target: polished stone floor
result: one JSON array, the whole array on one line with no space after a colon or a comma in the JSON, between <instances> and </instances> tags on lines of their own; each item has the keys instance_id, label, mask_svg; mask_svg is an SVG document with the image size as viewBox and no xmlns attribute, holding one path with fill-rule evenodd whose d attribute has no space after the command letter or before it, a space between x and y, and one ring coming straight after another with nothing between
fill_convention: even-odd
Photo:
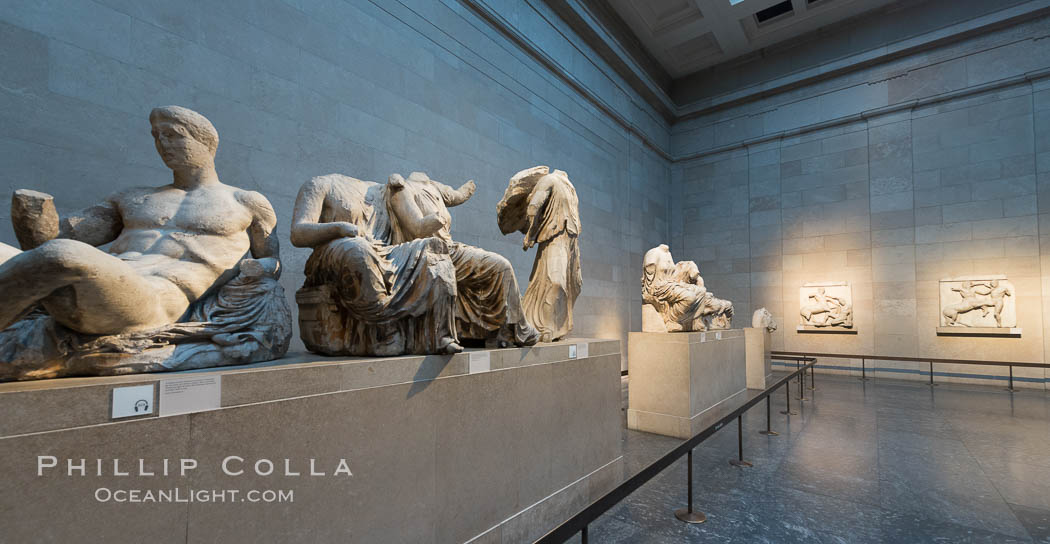
<instances>
[{"instance_id":1,"label":"polished stone floor","mask_svg":"<svg viewBox=\"0 0 1050 544\"><path fill-rule=\"evenodd\" d=\"M883 380L862 382L854 378L817 375L816 391L805 390L811 401L791 405L800 414L790 417L776 413L784 408L784 394L774 395L772 423L781 436L767 437L756 433L766 425L764 404L755 407L744 419L744 452L755 468L736 468L726 462L737 454L736 425L728 425L694 452L695 507L708 515L707 523L692 526L675 520L672 511L686 504L685 460L678 462L599 519L590 529L590 543L663 543L706 542L759 543L819 542L964 543L1050 542L1050 396L1042 392L1008 393L997 388L946 384L933 388L914 382ZM627 472L632 473L681 442L674 439L627 430L624 437Z\"/></svg>"}]
</instances>

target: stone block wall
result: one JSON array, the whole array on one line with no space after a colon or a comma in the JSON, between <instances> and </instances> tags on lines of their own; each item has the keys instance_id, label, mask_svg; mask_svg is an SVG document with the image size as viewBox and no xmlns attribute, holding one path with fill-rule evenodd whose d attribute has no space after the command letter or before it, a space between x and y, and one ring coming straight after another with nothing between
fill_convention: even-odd
<instances>
[{"instance_id":1,"label":"stone block wall","mask_svg":"<svg viewBox=\"0 0 1050 544\"><path fill-rule=\"evenodd\" d=\"M0 188L9 193L23 186L53 193L61 213L86 206L123 187L168 184L171 175L156 155L149 132L148 113L155 106L177 103L209 116L221 135L216 167L224 183L264 193L277 211L285 272L282 281L291 298L300 284L308 250L293 248L288 240L291 211L299 185L312 176L335 172L382 182L390 173L420 170L452 185L475 178L480 190L470 202L453 210L453 237L501 253L513 262L522 291L528 280L534 254L521 252L521 235L502 236L496 227L495 208L511 174L540 163L567 171L578 190L581 204L584 290L577 304L576 335L626 339L627 330L640 328L638 280L642 252L668 237L670 164L661 151L669 139L668 126L581 41L563 28L543 2L390 1L251 1L69 0L56 2L17 2L0 8L0 158ZM589 99L497 28L483 14L513 23L549 63L572 74L591 95ZM15 244L6 206L0 206L0 241Z\"/></svg>"},{"instance_id":2,"label":"stone block wall","mask_svg":"<svg viewBox=\"0 0 1050 544\"><path fill-rule=\"evenodd\" d=\"M1050 171L1050 80L1046 79L1050 68L1050 19L1040 18L855 72L712 112L672 126L675 157L671 189L681 195L682 230L673 225L675 258L696 260L710 289L733 300L742 316L764 305L782 325L774 335L774 349L801 351L1041 362L1050 360L1047 243L1049 190L1044 179ZM1019 338L937 337L939 279L970 274L1005 274L1017 288ZM850 281L857 335L797 333L800 286L809 281ZM1006 368L944 365L934 369L946 378L989 375L1002 377ZM927 379L927 364L880 361L888 376ZM1047 376L1043 370L1014 369L1024 384L1043 387ZM835 365L854 372L860 361L836 361Z\"/></svg>"}]
</instances>

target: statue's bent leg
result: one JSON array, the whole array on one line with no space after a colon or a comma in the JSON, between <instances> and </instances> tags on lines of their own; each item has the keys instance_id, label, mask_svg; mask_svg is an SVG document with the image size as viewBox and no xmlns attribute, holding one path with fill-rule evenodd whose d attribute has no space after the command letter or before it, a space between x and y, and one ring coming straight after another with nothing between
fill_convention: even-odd
<instances>
[{"instance_id":1,"label":"statue's bent leg","mask_svg":"<svg viewBox=\"0 0 1050 544\"><path fill-rule=\"evenodd\" d=\"M19 253L0 265L0 293L4 293L8 301L0 309L0 331L10 326L39 301L56 321L76 331L91 334L112 334L159 327L178 319L190 303L185 295L171 283L160 278L145 276L125 262L90 245L71 240L59 239L50 241L32 250Z\"/></svg>"}]
</instances>

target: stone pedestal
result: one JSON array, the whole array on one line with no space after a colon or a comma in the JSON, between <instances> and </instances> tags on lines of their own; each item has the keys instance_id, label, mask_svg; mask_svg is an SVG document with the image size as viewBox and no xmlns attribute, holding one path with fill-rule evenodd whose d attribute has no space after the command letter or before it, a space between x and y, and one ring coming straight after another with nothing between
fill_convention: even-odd
<instances>
[{"instance_id":1,"label":"stone pedestal","mask_svg":"<svg viewBox=\"0 0 1050 544\"><path fill-rule=\"evenodd\" d=\"M765 389L771 381L772 372L771 361L771 334L764 328L752 328L743 328L745 339L746 365L746 388L751 389Z\"/></svg>"},{"instance_id":2,"label":"stone pedestal","mask_svg":"<svg viewBox=\"0 0 1050 544\"><path fill-rule=\"evenodd\" d=\"M662 333L629 333L629 389L628 428L687 439L699 431L700 414L744 391L747 386L745 344L745 333L741 328L723 331Z\"/></svg>"},{"instance_id":3,"label":"stone pedestal","mask_svg":"<svg viewBox=\"0 0 1050 544\"><path fill-rule=\"evenodd\" d=\"M622 479L620 353L618 341L579 339L527 348L470 351L453 356L411 356L387 358L329 358L307 355L247 366L183 373L64 379L0 384L0 519L5 541L206 542L492 542L530 542L616 485ZM115 387L146 385L163 414L166 401L158 391L171 391L171 379L220 377L219 402L201 411L161 417L154 413L114 420L110 416ZM145 492L177 491L182 499L205 491L209 502L100 502L95 497L118 492L127 499L135 489L141 501ZM250 502L248 492L292 491L292 502ZM38 456L54 456L56 466L38 474ZM184 458L197 464L184 477L178 474ZM87 470L68 475L67 464L82 464ZM342 459L351 475L338 470ZM162 475L166 458L170 475Z\"/></svg>"}]
</instances>

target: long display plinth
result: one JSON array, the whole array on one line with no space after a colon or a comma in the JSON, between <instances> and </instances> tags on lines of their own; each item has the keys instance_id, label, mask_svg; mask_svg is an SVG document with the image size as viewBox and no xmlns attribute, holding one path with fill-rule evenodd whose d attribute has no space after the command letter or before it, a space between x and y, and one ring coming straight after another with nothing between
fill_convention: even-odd
<instances>
[{"instance_id":1,"label":"long display plinth","mask_svg":"<svg viewBox=\"0 0 1050 544\"><path fill-rule=\"evenodd\" d=\"M706 411L745 391L747 387L747 369L744 331L739 329L717 331L666 333L629 333L629 381L628 428L687 439L700 430L702 420L700 416Z\"/></svg>"},{"instance_id":2,"label":"long display plinth","mask_svg":"<svg viewBox=\"0 0 1050 544\"><path fill-rule=\"evenodd\" d=\"M5 542L192 542L530 542L614 486L622 476L619 341L578 339L526 348L469 351L453 356L409 356L386 358L328 358L306 355L274 362L197 372L66 379L0 384L0 520ZM164 395L182 394L181 415L145 415L113 420L111 415L117 387L151 385L161 413L177 405ZM164 382L188 378L220 378L216 407L207 403L216 390Z\"/></svg>"}]
</instances>

